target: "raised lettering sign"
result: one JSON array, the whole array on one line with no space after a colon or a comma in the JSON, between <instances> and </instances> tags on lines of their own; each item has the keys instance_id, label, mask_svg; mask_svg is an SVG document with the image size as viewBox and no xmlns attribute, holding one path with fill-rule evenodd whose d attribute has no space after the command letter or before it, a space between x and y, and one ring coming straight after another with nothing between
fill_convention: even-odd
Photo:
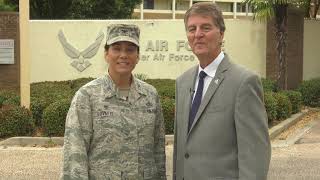
<instances>
[{"instance_id":1,"label":"raised lettering sign","mask_svg":"<svg viewBox=\"0 0 320 180\"><path fill-rule=\"evenodd\" d=\"M14 40L12 39L0 39L0 64L14 64Z\"/></svg>"}]
</instances>

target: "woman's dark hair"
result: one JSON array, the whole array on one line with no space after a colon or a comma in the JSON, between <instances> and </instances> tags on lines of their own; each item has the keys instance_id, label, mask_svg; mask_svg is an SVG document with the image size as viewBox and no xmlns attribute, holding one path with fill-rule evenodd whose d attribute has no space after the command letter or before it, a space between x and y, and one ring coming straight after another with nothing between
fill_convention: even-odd
<instances>
[{"instance_id":1,"label":"woman's dark hair","mask_svg":"<svg viewBox=\"0 0 320 180\"><path fill-rule=\"evenodd\" d=\"M107 45L107 42L104 47L105 51L109 51L108 50L112 44L111 45ZM132 43L133 45L137 47L137 50L139 54L139 46L136 45Z\"/></svg>"}]
</instances>

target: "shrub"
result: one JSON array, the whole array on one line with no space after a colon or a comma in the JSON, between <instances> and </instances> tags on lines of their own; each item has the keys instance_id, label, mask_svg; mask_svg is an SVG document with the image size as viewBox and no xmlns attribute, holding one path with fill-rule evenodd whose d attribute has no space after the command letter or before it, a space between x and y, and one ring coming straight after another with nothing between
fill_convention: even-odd
<instances>
[{"instance_id":1,"label":"shrub","mask_svg":"<svg viewBox=\"0 0 320 180\"><path fill-rule=\"evenodd\" d=\"M75 92L81 87L91 81L95 79L93 78L90 77L86 78L80 78L68 81L69 85L69 86L73 91L74 92Z\"/></svg>"},{"instance_id":2,"label":"shrub","mask_svg":"<svg viewBox=\"0 0 320 180\"><path fill-rule=\"evenodd\" d=\"M0 107L4 104L8 104L6 105L13 104L11 105L18 104L19 106L20 102L20 99L17 93L12 91L6 90L1 90L0 93Z\"/></svg>"},{"instance_id":3,"label":"shrub","mask_svg":"<svg viewBox=\"0 0 320 180\"><path fill-rule=\"evenodd\" d=\"M4 105L2 106L7 105L20 106L20 96L16 95L14 96L9 98L4 101L3 101L2 105Z\"/></svg>"},{"instance_id":4,"label":"shrub","mask_svg":"<svg viewBox=\"0 0 320 180\"><path fill-rule=\"evenodd\" d=\"M134 78L135 77L143 81L146 81L148 78L149 77L145 74L140 73L142 74L138 73L136 73L138 74L134 74Z\"/></svg>"},{"instance_id":5,"label":"shrub","mask_svg":"<svg viewBox=\"0 0 320 180\"><path fill-rule=\"evenodd\" d=\"M264 92L270 92L268 91L275 92L277 91L277 86L276 81L269 79L262 78L261 80Z\"/></svg>"},{"instance_id":6,"label":"shrub","mask_svg":"<svg viewBox=\"0 0 320 180\"><path fill-rule=\"evenodd\" d=\"M73 95L73 91L70 87L69 81L61 81L59 82L47 82L35 83L31 84L31 97L35 99L36 98L40 98L47 101L50 101L51 103L61 99L71 98Z\"/></svg>"},{"instance_id":7,"label":"shrub","mask_svg":"<svg viewBox=\"0 0 320 180\"><path fill-rule=\"evenodd\" d=\"M48 82L32 83L31 86L31 99L30 108L36 124L38 126L42 126L43 124L42 119L43 121L43 113L44 109L48 107L51 104L57 101L59 101L63 99L71 99L74 94L73 91L70 86L70 82L68 81L61 81L59 82Z\"/></svg>"},{"instance_id":8,"label":"shrub","mask_svg":"<svg viewBox=\"0 0 320 180\"><path fill-rule=\"evenodd\" d=\"M265 92L264 96L265 106L268 118L268 122L270 123L275 120L276 120L277 116L277 100L274 96L274 93L272 92Z\"/></svg>"},{"instance_id":9,"label":"shrub","mask_svg":"<svg viewBox=\"0 0 320 180\"><path fill-rule=\"evenodd\" d=\"M175 107L175 103L174 99L167 98L163 98L162 97L161 102L163 113L165 125L165 128L166 134L173 134L174 126Z\"/></svg>"},{"instance_id":10,"label":"shrub","mask_svg":"<svg viewBox=\"0 0 320 180\"><path fill-rule=\"evenodd\" d=\"M9 106L3 106L0 110L0 138L14 136L26 136L31 135L34 131L34 123L31 114L31 112L27 109L23 107L17 106L7 105Z\"/></svg>"},{"instance_id":11,"label":"shrub","mask_svg":"<svg viewBox=\"0 0 320 180\"><path fill-rule=\"evenodd\" d=\"M301 92L304 105L310 106L313 107L320 107L320 78L315 78L317 79L314 79L303 81L301 85L299 86L298 91Z\"/></svg>"},{"instance_id":12,"label":"shrub","mask_svg":"<svg viewBox=\"0 0 320 180\"><path fill-rule=\"evenodd\" d=\"M281 93L274 93L274 96L277 102L277 119L282 120L280 119L284 119L289 118L292 112L292 107L291 103L289 99L285 94Z\"/></svg>"},{"instance_id":13,"label":"shrub","mask_svg":"<svg viewBox=\"0 0 320 180\"><path fill-rule=\"evenodd\" d=\"M71 103L69 99L62 99L64 100L60 100L51 104L44 110L43 115L43 125L46 135L51 136L62 136L64 135L65 123L66 116Z\"/></svg>"},{"instance_id":14,"label":"shrub","mask_svg":"<svg viewBox=\"0 0 320 180\"><path fill-rule=\"evenodd\" d=\"M300 92L291 90L287 90L289 91L282 91L282 93L284 93L289 99L291 103L292 107L292 113L296 113L300 112L302 105L302 96Z\"/></svg>"},{"instance_id":15,"label":"shrub","mask_svg":"<svg viewBox=\"0 0 320 180\"><path fill-rule=\"evenodd\" d=\"M50 101L46 101L45 99L39 98L33 98L32 100L31 98L30 109L32 113L33 118L35 122L36 126L41 127L43 126L43 121L42 123L43 116L43 112L45 108L49 106L52 102Z\"/></svg>"},{"instance_id":16,"label":"shrub","mask_svg":"<svg viewBox=\"0 0 320 180\"><path fill-rule=\"evenodd\" d=\"M174 99L175 97L175 80L169 79L147 79L146 82L152 85L157 89L158 93L162 98L166 97Z\"/></svg>"}]
</instances>

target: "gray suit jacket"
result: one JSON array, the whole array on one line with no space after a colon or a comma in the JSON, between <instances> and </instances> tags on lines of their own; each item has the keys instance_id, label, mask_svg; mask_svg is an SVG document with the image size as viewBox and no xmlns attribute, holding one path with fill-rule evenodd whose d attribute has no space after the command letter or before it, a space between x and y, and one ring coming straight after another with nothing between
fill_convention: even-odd
<instances>
[{"instance_id":1,"label":"gray suit jacket","mask_svg":"<svg viewBox=\"0 0 320 180\"><path fill-rule=\"evenodd\" d=\"M229 180L233 179L250 180L265 180L267 177L271 154L271 149L268 131L267 117L263 100L263 90L259 77L241 66L231 63L227 55L225 57L218 67L215 77L211 82L207 91L202 101L194 121L189 132L188 131L189 112L191 105L191 100L198 69L198 65L193 67L176 79L176 115L174 135L173 180L209 180L222 179Z\"/></svg>"}]
</instances>

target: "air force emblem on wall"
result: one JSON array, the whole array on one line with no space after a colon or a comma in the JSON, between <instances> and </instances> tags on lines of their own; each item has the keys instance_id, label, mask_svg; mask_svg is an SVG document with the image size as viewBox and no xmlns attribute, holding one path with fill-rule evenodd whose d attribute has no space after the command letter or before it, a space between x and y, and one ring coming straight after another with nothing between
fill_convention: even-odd
<instances>
[{"instance_id":1,"label":"air force emblem on wall","mask_svg":"<svg viewBox=\"0 0 320 180\"><path fill-rule=\"evenodd\" d=\"M96 54L99 49L101 42L102 41L104 37L104 33L100 31L94 43L91 44L91 45L81 52L70 44L65 37L64 33L60 30L58 34L58 37L63 47L64 51L71 59L72 60L71 65L72 66L76 69L81 72L91 65L91 63L86 59L89 59L96 55Z\"/></svg>"}]
</instances>

